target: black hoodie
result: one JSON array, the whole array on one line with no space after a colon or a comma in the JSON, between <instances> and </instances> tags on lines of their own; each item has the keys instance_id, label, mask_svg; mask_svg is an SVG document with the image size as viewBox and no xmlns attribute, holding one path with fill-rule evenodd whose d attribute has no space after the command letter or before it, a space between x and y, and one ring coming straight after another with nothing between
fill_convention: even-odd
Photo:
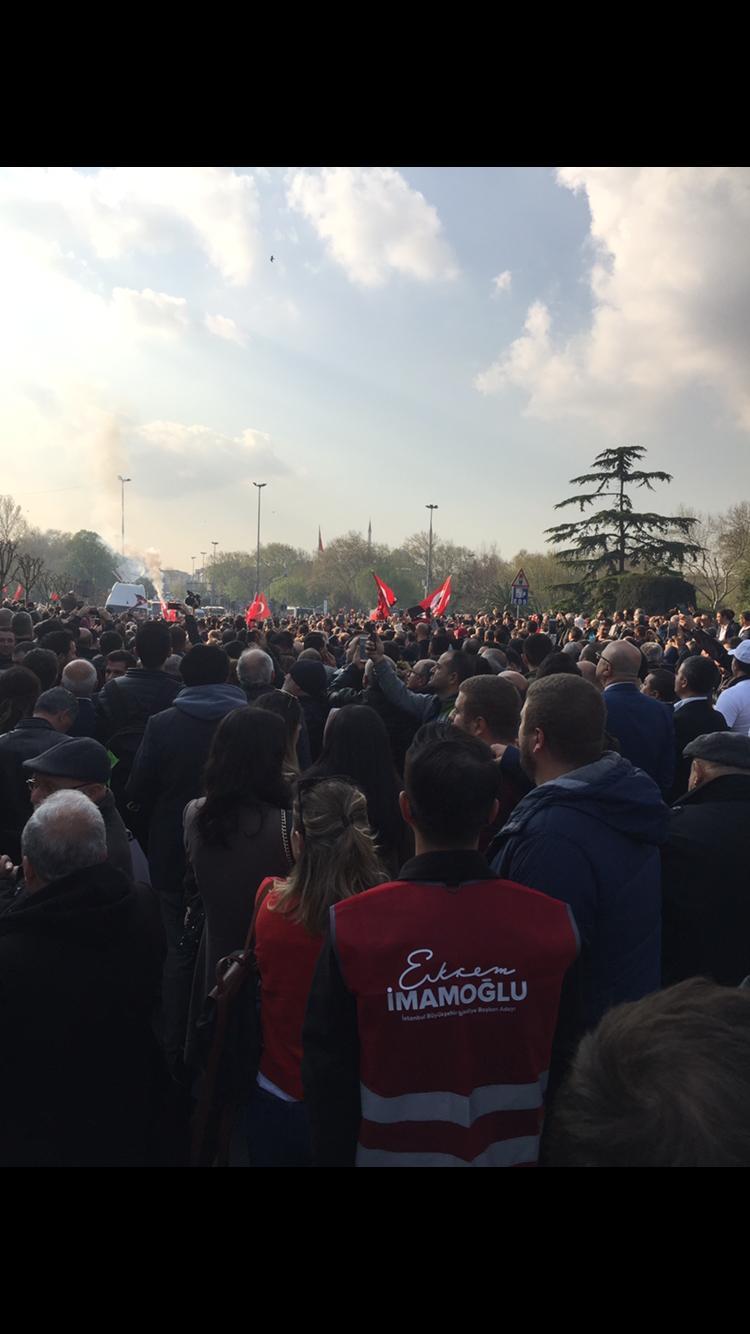
<instances>
[{"instance_id":1,"label":"black hoodie","mask_svg":"<svg viewBox=\"0 0 750 1334\"><path fill-rule=\"evenodd\" d=\"M149 1161L154 1115L164 1092L162 1060L151 1029L151 1018L158 1000L163 942L158 910L150 890L135 885L106 862L57 880L36 893L22 892L0 916L0 1165L133 1165Z\"/></svg>"}]
</instances>

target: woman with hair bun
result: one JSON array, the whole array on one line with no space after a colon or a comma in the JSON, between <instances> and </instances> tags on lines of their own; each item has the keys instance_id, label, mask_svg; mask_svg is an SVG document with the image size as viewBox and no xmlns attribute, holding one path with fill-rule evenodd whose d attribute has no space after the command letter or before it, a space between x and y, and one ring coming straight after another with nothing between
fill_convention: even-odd
<instances>
[{"instance_id":1,"label":"woman with hair bun","mask_svg":"<svg viewBox=\"0 0 750 1334\"><path fill-rule=\"evenodd\" d=\"M329 777L300 779L294 801L292 843L295 865L286 879L266 879L258 889L255 937L255 951L261 982L261 1017L263 1046L256 1091L247 1110L246 1128L251 1166L310 1166L309 1123L303 1097L301 1071L303 1022L310 987L331 905L389 879L379 859L364 795L345 778Z\"/></svg>"}]
</instances>

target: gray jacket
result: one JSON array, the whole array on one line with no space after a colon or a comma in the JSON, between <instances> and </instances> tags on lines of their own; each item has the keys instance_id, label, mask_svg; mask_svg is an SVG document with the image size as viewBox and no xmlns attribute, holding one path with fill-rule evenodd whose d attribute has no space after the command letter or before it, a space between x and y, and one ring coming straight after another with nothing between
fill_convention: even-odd
<instances>
[{"instance_id":1,"label":"gray jacket","mask_svg":"<svg viewBox=\"0 0 750 1334\"><path fill-rule=\"evenodd\" d=\"M373 670L381 690L386 699L423 724L436 720L442 715L447 717L455 701L453 696L450 700L442 701L437 695L410 691L397 675L388 659L382 658L373 661Z\"/></svg>"}]
</instances>

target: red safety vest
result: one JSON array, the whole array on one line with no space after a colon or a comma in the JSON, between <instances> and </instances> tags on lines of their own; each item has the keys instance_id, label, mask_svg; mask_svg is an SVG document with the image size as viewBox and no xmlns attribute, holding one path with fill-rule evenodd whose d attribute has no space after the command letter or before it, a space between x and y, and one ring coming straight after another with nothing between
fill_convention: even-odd
<instances>
[{"instance_id":1,"label":"red safety vest","mask_svg":"<svg viewBox=\"0 0 750 1334\"><path fill-rule=\"evenodd\" d=\"M357 999L362 1115L356 1159L357 1166L518 1166L537 1163L548 1070L563 978L578 952L578 934L568 905L535 891L501 879L467 881L456 888L433 882L391 882L339 903L331 911L333 937L344 983Z\"/></svg>"}]
</instances>

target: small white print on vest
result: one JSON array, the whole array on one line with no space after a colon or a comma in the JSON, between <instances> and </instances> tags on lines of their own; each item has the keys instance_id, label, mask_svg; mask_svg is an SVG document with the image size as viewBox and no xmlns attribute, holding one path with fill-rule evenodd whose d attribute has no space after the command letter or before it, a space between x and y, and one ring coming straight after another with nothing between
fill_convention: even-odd
<instances>
[{"instance_id":1,"label":"small white print on vest","mask_svg":"<svg viewBox=\"0 0 750 1334\"><path fill-rule=\"evenodd\" d=\"M427 972L427 965L434 959L434 952L429 947L412 950L407 956L407 966L399 977L397 989L387 987L387 1007L392 1012L465 1007L479 1003L483 1005L524 1001L528 993L527 981L515 979L516 969L495 965L484 968L478 965L468 969L461 967L449 971L446 961L442 962L434 973ZM500 977L500 981L490 980Z\"/></svg>"}]
</instances>

